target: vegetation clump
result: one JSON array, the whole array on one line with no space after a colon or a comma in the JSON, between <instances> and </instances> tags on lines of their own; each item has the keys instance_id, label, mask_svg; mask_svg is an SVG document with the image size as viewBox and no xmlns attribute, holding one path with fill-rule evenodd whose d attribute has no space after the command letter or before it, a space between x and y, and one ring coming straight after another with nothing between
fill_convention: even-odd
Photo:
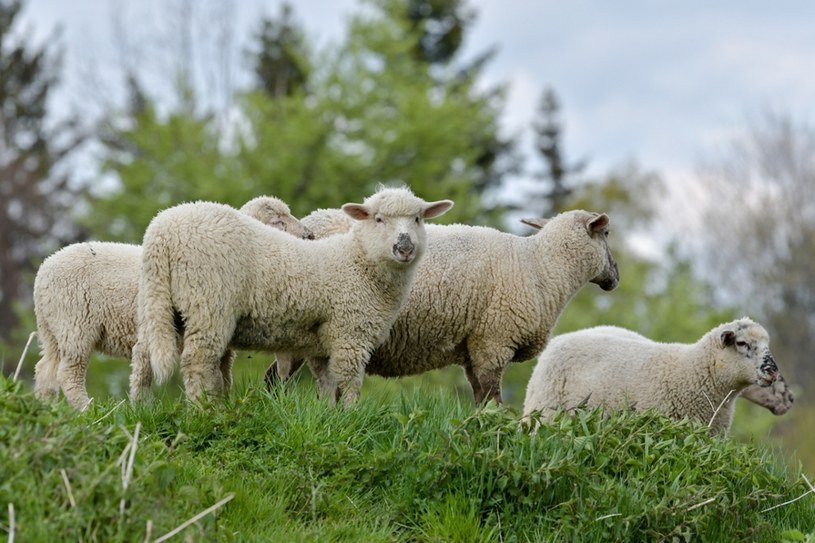
<instances>
[{"instance_id":1,"label":"vegetation clump","mask_svg":"<svg viewBox=\"0 0 815 543\"><path fill-rule=\"evenodd\" d=\"M95 404L78 416L65 403L45 404L5 378L0 385L0 526L9 531L12 506L19 540L129 541L160 537L216 504L221 504L184 529L192 537L215 541L263 540L474 541L583 540L773 541L805 538L815 524L815 500L803 475L791 472L770 451L709 436L704 425L665 418L655 413L580 411L575 415L561 414L532 433L512 409L489 404L479 410L450 397L422 391L394 395L380 389L349 409L335 409L318 400L309 385L288 383L269 392L240 385L223 405L196 407L167 396L147 405Z\"/></svg>"}]
</instances>

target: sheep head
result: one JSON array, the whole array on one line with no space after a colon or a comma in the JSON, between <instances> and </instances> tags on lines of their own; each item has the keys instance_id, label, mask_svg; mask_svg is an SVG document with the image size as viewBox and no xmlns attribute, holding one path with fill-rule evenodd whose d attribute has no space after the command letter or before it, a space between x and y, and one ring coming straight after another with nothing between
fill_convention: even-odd
<instances>
[{"instance_id":1,"label":"sheep head","mask_svg":"<svg viewBox=\"0 0 815 543\"><path fill-rule=\"evenodd\" d=\"M291 214L290 209L286 203L276 197L266 196L260 196L251 200L242 206L240 211L272 227L298 237L305 239L315 239L310 230Z\"/></svg>"},{"instance_id":2,"label":"sheep head","mask_svg":"<svg viewBox=\"0 0 815 543\"><path fill-rule=\"evenodd\" d=\"M427 202L415 196L406 188L389 189L384 187L361 203L347 203L342 206L343 211L358 222L352 229L363 243L370 259L386 258L398 265L411 264L419 258L423 252L425 244L424 220L440 216L453 206L453 202L449 200Z\"/></svg>"},{"instance_id":3,"label":"sheep head","mask_svg":"<svg viewBox=\"0 0 815 543\"><path fill-rule=\"evenodd\" d=\"M771 385L777 380L779 374L777 365L769 348L769 335L763 327L749 319L745 318L721 326L719 337L720 347L726 352L725 364L734 364L744 369L747 374L751 374L751 382L765 388Z\"/></svg>"}]
</instances>

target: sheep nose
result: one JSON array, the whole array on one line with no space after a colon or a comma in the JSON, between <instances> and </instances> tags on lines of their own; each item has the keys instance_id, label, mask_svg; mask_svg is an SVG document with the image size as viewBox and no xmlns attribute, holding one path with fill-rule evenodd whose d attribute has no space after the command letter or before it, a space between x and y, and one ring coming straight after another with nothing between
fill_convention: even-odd
<instances>
[{"instance_id":1,"label":"sheep nose","mask_svg":"<svg viewBox=\"0 0 815 543\"><path fill-rule=\"evenodd\" d=\"M771 376L774 381L777 378L778 370L775 360L768 351L764 356L760 369L765 373Z\"/></svg>"},{"instance_id":2,"label":"sheep nose","mask_svg":"<svg viewBox=\"0 0 815 543\"><path fill-rule=\"evenodd\" d=\"M397 243L393 245L393 254L403 261L409 260L414 255L415 247L408 234L404 233L400 233L397 239Z\"/></svg>"}]
</instances>

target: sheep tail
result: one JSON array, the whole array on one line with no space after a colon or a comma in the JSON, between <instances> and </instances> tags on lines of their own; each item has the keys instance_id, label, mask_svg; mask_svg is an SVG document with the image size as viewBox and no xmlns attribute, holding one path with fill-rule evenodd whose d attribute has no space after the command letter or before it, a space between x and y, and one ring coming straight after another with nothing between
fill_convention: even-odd
<instances>
[{"instance_id":1,"label":"sheep tail","mask_svg":"<svg viewBox=\"0 0 815 543\"><path fill-rule=\"evenodd\" d=\"M140 324L140 337L146 341L150 364L154 379L157 384L165 383L173 374L179 354L179 348L175 323L175 311L172 303L170 261L165 244L146 244L144 248L139 292Z\"/></svg>"}]
</instances>

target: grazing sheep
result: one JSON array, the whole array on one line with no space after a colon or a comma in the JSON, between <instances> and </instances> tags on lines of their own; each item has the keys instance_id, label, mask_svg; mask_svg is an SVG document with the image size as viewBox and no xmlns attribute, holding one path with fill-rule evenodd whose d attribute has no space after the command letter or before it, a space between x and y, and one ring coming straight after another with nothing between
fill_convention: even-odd
<instances>
[{"instance_id":1,"label":"grazing sheep","mask_svg":"<svg viewBox=\"0 0 815 543\"><path fill-rule=\"evenodd\" d=\"M778 369L769 349L769 336L762 326L746 318L715 327L694 344L658 343L629 330L608 326L596 327L557 336L540 356L528 384L523 413L526 418L534 411L541 411L543 418L550 418L559 408L570 409L578 406L633 407L638 410L655 409L674 419L691 418L708 422L714 433L726 433L731 423L732 409L724 406L726 400L751 385L769 386L776 380Z\"/></svg>"},{"instance_id":2,"label":"grazing sheep","mask_svg":"<svg viewBox=\"0 0 815 543\"><path fill-rule=\"evenodd\" d=\"M791 409L794 399L790 387L779 370L775 382L769 386L764 386L756 384L747 387L737 396L767 409L775 415L779 416L784 414ZM629 337L633 339L640 339L644 337L636 332L624 328L613 326L596 326L591 329L598 334L612 334L618 337ZM728 399L722 407L719 414L728 420L732 419L732 414L728 411L734 409L734 402Z\"/></svg>"},{"instance_id":3,"label":"grazing sheep","mask_svg":"<svg viewBox=\"0 0 815 543\"><path fill-rule=\"evenodd\" d=\"M114 357L129 358L136 339L136 297L142 253L141 246L106 242L86 242L67 246L49 257L42 263L35 278L33 294L42 359L35 366L35 391L41 398L55 398L61 388L68 402L76 408L84 409L89 402L85 381L89 356L95 351ZM274 197L258 197L246 204L240 211L294 235L309 236L310 232L293 217L285 203ZM224 364L232 362L229 355Z\"/></svg>"},{"instance_id":4,"label":"grazing sheep","mask_svg":"<svg viewBox=\"0 0 815 543\"><path fill-rule=\"evenodd\" d=\"M546 346L551 329L569 300L586 282L594 282L605 290L612 290L619 283L619 273L607 243L609 217L605 215L583 211L569 211L551 219L524 219L525 223L540 230L528 238L504 233L491 228L456 225L427 227L427 253L417 269L414 286L386 341L374 351L366 368L367 373L389 377L411 375L453 364L463 365L477 404L489 398L501 403L501 377L507 363L532 358ZM311 359L307 362L320 387L324 380L325 360ZM300 361L290 361L284 355L277 373L284 378L299 367ZM267 371L267 384L273 382L275 372L273 367Z\"/></svg>"},{"instance_id":5,"label":"grazing sheep","mask_svg":"<svg viewBox=\"0 0 815 543\"><path fill-rule=\"evenodd\" d=\"M327 357L323 391L331 392L332 403L342 396L347 404L357 398L370 352L383 341L412 284L415 266L425 249L424 219L437 217L453 206L450 200L428 203L404 189L381 189L362 204L345 204L342 210L356 221L350 232L315 241L300 240L263 227L227 207L214 204L185 204L162 212L153 219L146 232L139 295L139 332L133 360L134 370L149 365L159 384L172 374L177 354L173 323L173 315L179 313L185 325L180 365L188 398L197 401L203 394L218 395L225 389L218 362L228 348L289 352L299 356ZM131 398L138 398L146 383L131 380Z\"/></svg>"}]
</instances>

